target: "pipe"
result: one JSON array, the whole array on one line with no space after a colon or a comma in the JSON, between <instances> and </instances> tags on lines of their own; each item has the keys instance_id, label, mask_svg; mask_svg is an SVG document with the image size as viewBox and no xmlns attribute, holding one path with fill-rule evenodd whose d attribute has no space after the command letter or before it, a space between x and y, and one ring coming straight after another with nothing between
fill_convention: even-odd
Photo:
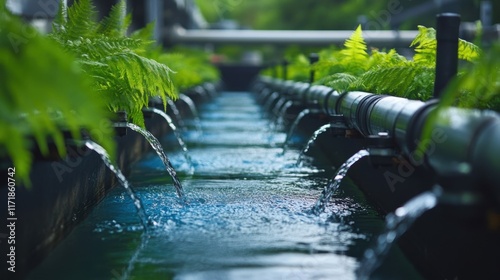
<instances>
[{"instance_id":1,"label":"pipe","mask_svg":"<svg viewBox=\"0 0 500 280\"><path fill-rule=\"evenodd\" d=\"M354 91L340 94L332 89L324 86L311 86L305 94L307 98L304 104L309 108L318 108L331 115L342 115L345 119L348 128L354 128L367 137L384 133L393 138L395 144L408 159L427 165L438 176L438 180L447 188L454 190L479 185L493 196L496 203L500 203L500 189L497 184L500 180L500 146L498 142L500 138L500 115L494 111L453 108L443 109L440 114L447 122L439 122L434 124L430 139L425 143L421 143L425 148L425 159L414 159L416 149L420 142L424 126L436 108L437 100L426 102L405 99L400 97L376 95L365 92ZM295 88L306 87L303 83L295 83ZM457 177L462 178L458 180L452 179Z\"/></svg>"},{"instance_id":2,"label":"pipe","mask_svg":"<svg viewBox=\"0 0 500 280\"><path fill-rule=\"evenodd\" d=\"M238 44L242 45L257 44L264 44L287 45L293 44L329 46L333 44L342 45L352 34L352 30L346 30L327 31L317 30L307 30L309 31L291 30L187 30L177 25L165 31L164 37L169 43L198 44ZM363 31L363 36L367 44L371 46L386 47L408 47L419 32L417 31L403 31L381 30L375 30L373 31Z\"/></svg>"}]
</instances>

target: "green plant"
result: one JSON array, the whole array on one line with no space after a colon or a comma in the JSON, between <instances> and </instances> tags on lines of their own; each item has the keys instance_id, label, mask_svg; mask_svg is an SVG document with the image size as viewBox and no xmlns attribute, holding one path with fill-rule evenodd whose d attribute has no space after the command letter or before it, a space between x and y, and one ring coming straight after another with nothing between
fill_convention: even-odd
<instances>
[{"instance_id":1,"label":"green plant","mask_svg":"<svg viewBox=\"0 0 500 280\"><path fill-rule=\"evenodd\" d=\"M148 105L149 98L160 95L166 107L166 98L176 98L177 95L170 77L172 70L167 66L153 59L147 58L142 55L149 49L152 41L142 39L138 31L137 36L130 38L125 35L130 19L126 14L126 7L125 0L118 2L112 9L108 17L97 23L96 12L91 0L78 0L68 9L61 0L60 10L54 23L54 30L51 37L63 47L66 51L75 55L79 63L86 73L92 78L94 86L111 111L115 112L123 110L127 112L132 122L144 127L142 108Z\"/></svg>"},{"instance_id":2,"label":"green plant","mask_svg":"<svg viewBox=\"0 0 500 280\"><path fill-rule=\"evenodd\" d=\"M434 85L436 52L436 32L433 28L419 27L419 33L410 46L415 47L415 54L412 61L400 55L393 49L385 52L374 49L368 52L367 47L362 35L361 27L359 26L347 40L342 49L329 48L320 52L320 60L313 68L317 71L319 78L316 83L329 86L339 91L358 90L366 91L378 94L387 94L411 99L426 100L432 97ZM468 62L475 62L481 53L480 49L469 41L459 40L459 59ZM303 66L303 72L310 68Z\"/></svg>"},{"instance_id":3,"label":"green plant","mask_svg":"<svg viewBox=\"0 0 500 280\"><path fill-rule=\"evenodd\" d=\"M36 147L44 154L49 153L49 143L54 143L60 155L66 154L63 131L69 131L74 139L81 139L80 129L85 129L105 147L112 155L114 150L113 131L107 121L109 114L103 101L92 87L90 82L79 65L75 63L75 57L64 52L59 45L39 33L6 10L5 5L5 0L0 0L0 74L2 78L0 85L0 149L0 155L9 157L16 170L16 175L19 181L29 185L29 175L33 159L32 150Z\"/></svg>"},{"instance_id":4,"label":"green plant","mask_svg":"<svg viewBox=\"0 0 500 280\"><path fill-rule=\"evenodd\" d=\"M192 48L175 48L166 53L162 53L156 59L161 62L172 66L175 71L171 77L175 86L181 91L185 90L191 87L207 82L214 82L220 79L218 71L209 61L208 55L203 51Z\"/></svg>"}]
</instances>

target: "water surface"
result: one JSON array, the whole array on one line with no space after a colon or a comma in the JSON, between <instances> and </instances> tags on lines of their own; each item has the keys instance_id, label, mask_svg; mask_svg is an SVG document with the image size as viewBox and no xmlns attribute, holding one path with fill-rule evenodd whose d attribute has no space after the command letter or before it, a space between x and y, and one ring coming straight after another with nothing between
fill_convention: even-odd
<instances>
[{"instance_id":1,"label":"water surface","mask_svg":"<svg viewBox=\"0 0 500 280\"><path fill-rule=\"evenodd\" d=\"M309 166L295 167L299 152L291 149L283 156L281 146L286 137L284 132L270 130L271 122L265 119L262 111L250 93L225 92L212 102L199 108L203 134L201 138L194 137L196 133L187 132L184 136L196 171L191 175L176 141L170 136L165 136L163 143L184 187L187 203L180 202L171 186L171 181L158 157L152 153L133 166L132 174L128 176L149 216L159 224L147 234L143 234L142 227L131 201L122 188L115 188L31 275L32 279L355 279L355 273L365 249L371 244L370 239L382 229L383 221L367 203L356 188L347 180L332 198L325 212L318 216L309 213L331 176L320 168ZM418 278L410 265L397 249L392 250L383 266L374 274L374 279L411 279Z\"/></svg>"}]
</instances>

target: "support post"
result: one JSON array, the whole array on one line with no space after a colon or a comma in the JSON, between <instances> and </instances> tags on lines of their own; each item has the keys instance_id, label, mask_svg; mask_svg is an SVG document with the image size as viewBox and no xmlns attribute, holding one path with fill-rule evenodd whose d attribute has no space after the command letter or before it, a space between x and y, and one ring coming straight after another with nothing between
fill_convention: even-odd
<instances>
[{"instance_id":1,"label":"support post","mask_svg":"<svg viewBox=\"0 0 500 280\"><path fill-rule=\"evenodd\" d=\"M437 28L436 37L437 41L436 62L436 71L434 91L434 97L438 99L452 78L456 77L458 65L458 44L460 20L460 15L452 13L445 13L437 15Z\"/></svg>"}]
</instances>

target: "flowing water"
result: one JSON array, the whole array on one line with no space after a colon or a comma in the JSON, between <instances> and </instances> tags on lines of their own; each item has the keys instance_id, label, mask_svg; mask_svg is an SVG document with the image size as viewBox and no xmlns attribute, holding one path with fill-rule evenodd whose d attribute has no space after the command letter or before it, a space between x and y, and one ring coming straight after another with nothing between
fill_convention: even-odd
<instances>
[{"instance_id":1,"label":"flowing water","mask_svg":"<svg viewBox=\"0 0 500 280\"><path fill-rule=\"evenodd\" d=\"M189 154L187 146L182 138L181 134L180 134L172 120L166 113L158 109L154 108L149 108L146 110L149 110L154 113L162 117L167 123L173 132L176 138L178 143L182 150L187 163L189 165L190 171L191 169L190 174L193 174L194 170L193 163L191 158Z\"/></svg>"},{"instance_id":2,"label":"flowing water","mask_svg":"<svg viewBox=\"0 0 500 280\"><path fill-rule=\"evenodd\" d=\"M201 134L203 132L202 129L201 122L199 116L198 110L197 110L196 106L193 101L190 97L184 94L179 94L179 100L183 101L188 107L189 108L193 118L194 124L196 128L197 132Z\"/></svg>"},{"instance_id":3,"label":"flowing water","mask_svg":"<svg viewBox=\"0 0 500 280\"><path fill-rule=\"evenodd\" d=\"M186 125L175 102L173 100L169 99L167 99L167 104L170 108L172 112L179 127L184 131L188 130L187 129Z\"/></svg>"},{"instance_id":4,"label":"flowing water","mask_svg":"<svg viewBox=\"0 0 500 280\"><path fill-rule=\"evenodd\" d=\"M175 170L172 166L169 159L164 152L163 148L157 138L148 131L134 124L130 123L115 123L114 126L117 127L126 127L131 129L139 133L144 136L147 141L148 141L159 157L161 159L166 170L172 179L173 181L174 187L176 191L179 198L184 198L184 193L183 188L178 178Z\"/></svg>"},{"instance_id":5,"label":"flowing water","mask_svg":"<svg viewBox=\"0 0 500 280\"><path fill-rule=\"evenodd\" d=\"M365 251L363 260L358 270L357 274L359 279L369 279L375 270L381 265L392 246L396 243L397 239L407 231L419 217L436 206L441 195L441 190L437 188L433 190L425 192L411 199L404 205L400 207L393 213L388 214L386 217L386 229L375 239L377 244Z\"/></svg>"},{"instance_id":6,"label":"flowing water","mask_svg":"<svg viewBox=\"0 0 500 280\"><path fill-rule=\"evenodd\" d=\"M288 149L289 144L299 124L303 118L313 112L309 109L305 109L298 114L291 126L285 140L283 145L283 149L282 153L285 154Z\"/></svg>"},{"instance_id":7,"label":"flowing water","mask_svg":"<svg viewBox=\"0 0 500 280\"><path fill-rule=\"evenodd\" d=\"M270 139L266 129L270 123L252 94L244 92L223 92L212 102L199 107L204 132L203 138L185 137L196 169L195 176L185 176L183 152L176 149L175 140L168 135L161 139L184 185L187 203L179 203L176 195L165 188L171 182L162 171L162 161L152 152L132 166L128 177L156 226L144 233L126 192L115 187L98 206L92 211L31 275L28 279L132 279L317 279L355 279L357 270L371 236L383 229L383 221L369 205L356 187L348 180L344 180L342 191L331 196L332 204L321 216L311 215L310 210L331 176L312 166L296 167L295 162L299 151L290 149L286 155L280 155L281 149L278 144L283 142L286 134L276 131ZM420 279L397 247L386 258L388 269L376 270L375 279L383 279L401 277L405 279Z\"/></svg>"},{"instance_id":8,"label":"flowing water","mask_svg":"<svg viewBox=\"0 0 500 280\"><path fill-rule=\"evenodd\" d=\"M85 146L99 155L105 164L115 175L119 182L123 187L128 195L132 200L136 208L137 213L144 228L144 229L148 229L148 226L151 224L148 218L141 200L137 196L124 175L123 174L120 169L113 164L107 152L103 147L96 143L90 140L85 140Z\"/></svg>"},{"instance_id":9,"label":"flowing water","mask_svg":"<svg viewBox=\"0 0 500 280\"><path fill-rule=\"evenodd\" d=\"M364 157L369 156L369 152L366 150L361 150L352 156L344 163L339 167L334 176L328 184L323 190L320 197L314 206L311 210L313 214L318 215L325 210L326 206L334 192L338 189L350 168L358 161Z\"/></svg>"},{"instance_id":10,"label":"flowing water","mask_svg":"<svg viewBox=\"0 0 500 280\"><path fill-rule=\"evenodd\" d=\"M320 135L328 131L332 126L333 125L329 123L322 126L315 131L311 137L307 142L305 147L302 151L297 160L297 164L300 164L302 160L303 156L303 155L307 154L316 141Z\"/></svg>"}]
</instances>

